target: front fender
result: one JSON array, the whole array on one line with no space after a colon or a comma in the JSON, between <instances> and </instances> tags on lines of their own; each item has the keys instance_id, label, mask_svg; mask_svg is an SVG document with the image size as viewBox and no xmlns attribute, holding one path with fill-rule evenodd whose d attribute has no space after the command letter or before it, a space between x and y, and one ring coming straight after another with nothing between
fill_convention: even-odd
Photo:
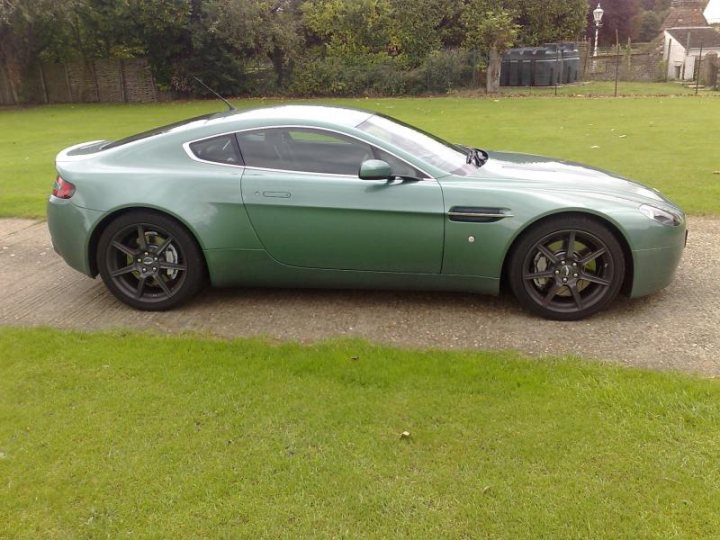
<instances>
[{"instance_id":1,"label":"front fender","mask_svg":"<svg viewBox=\"0 0 720 540\"><path fill-rule=\"evenodd\" d=\"M608 198L584 197L578 193L565 193L557 191L522 191L505 188L499 183L487 182L486 186L462 186L460 181L455 185L443 184L446 214L450 208L460 206L470 207L474 206L506 209L509 216L494 222L458 222L446 217L445 234L445 248L442 273L453 275L470 275L497 279L501 277L504 262L514 242L526 231L539 221L554 215L569 214L583 214L592 215L608 223L618 231L629 250L645 248L657 241L654 236L645 233L655 225L637 210L637 204L619 199Z\"/></svg>"}]
</instances>

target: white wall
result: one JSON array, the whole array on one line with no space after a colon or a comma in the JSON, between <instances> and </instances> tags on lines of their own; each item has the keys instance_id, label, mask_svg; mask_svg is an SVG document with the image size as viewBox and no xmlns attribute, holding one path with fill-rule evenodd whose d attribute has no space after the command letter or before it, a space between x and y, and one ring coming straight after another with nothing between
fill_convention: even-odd
<instances>
[{"instance_id":1,"label":"white wall","mask_svg":"<svg viewBox=\"0 0 720 540\"><path fill-rule=\"evenodd\" d=\"M667 63L667 74L668 78L673 80L683 78L683 65L685 64L686 56L686 52L684 46L676 40L667 32L665 32L664 51L664 55L663 56ZM685 68L685 76L687 76L687 65ZM680 74L678 77L678 67Z\"/></svg>"},{"instance_id":2,"label":"white wall","mask_svg":"<svg viewBox=\"0 0 720 540\"><path fill-rule=\"evenodd\" d=\"M665 32L664 50L663 57L667 62L667 73L668 79L674 80L679 79L688 80L692 80L694 75L695 63L700 53L700 49L692 49L686 54L685 46L673 38L669 33ZM720 54L720 47L704 48L702 52L703 57L710 52L714 52ZM668 58L668 43L673 43L671 44Z\"/></svg>"}]
</instances>

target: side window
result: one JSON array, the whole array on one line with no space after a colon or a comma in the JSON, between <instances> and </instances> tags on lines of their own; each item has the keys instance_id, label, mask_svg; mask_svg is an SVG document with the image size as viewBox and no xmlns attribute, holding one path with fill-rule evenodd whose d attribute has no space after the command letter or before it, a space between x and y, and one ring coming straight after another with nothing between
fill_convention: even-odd
<instances>
[{"instance_id":1,"label":"side window","mask_svg":"<svg viewBox=\"0 0 720 540\"><path fill-rule=\"evenodd\" d=\"M200 159L213 162L236 165L242 165L242 160L233 135L224 135L195 142L190 145L190 149L195 156Z\"/></svg>"},{"instance_id":2,"label":"side window","mask_svg":"<svg viewBox=\"0 0 720 540\"><path fill-rule=\"evenodd\" d=\"M369 145L355 139L331 132L306 128L269 128L239 133L237 135L243 157L247 166L295 171L357 176L362 161L373 158L373 151Z\"/></svg>"},{"instance_id":3,"label":"side window","mask_svg":"<svg viewBox=\"0 0 720 540\"><path fill-rule=\"evenodd\" d=\"M374 148L374 152L375 158L385 161L389 164L394 175L398 176L414 178L427 178L427 175L421 172L411 165L387 152L378 148Z\"/></svg>"}]
</instances>

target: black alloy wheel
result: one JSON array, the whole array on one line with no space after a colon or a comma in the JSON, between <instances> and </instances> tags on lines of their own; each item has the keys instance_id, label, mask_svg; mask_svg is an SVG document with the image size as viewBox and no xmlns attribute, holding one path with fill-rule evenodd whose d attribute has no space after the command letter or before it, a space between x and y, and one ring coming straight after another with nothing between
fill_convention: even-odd
<instances>
[{"instance_id":1,"label":"black alloy wheel","mask_svg":"<svg viewBox=\"0 0 720 540\"><path fill-rule=\"evenodd\" d=\"M547 221L532 229L521 239L512 253L509 263L510 286L520 303L527 309L546 318L558 320L579 320L600 311L613 301L619 292L625 278L625 262L622 249L618 241L608 228L591 218L581 217L561 217Z\"/></svg>"},{"instance_id":2,"label":"black alloy wheel","mask_svg":"<svg viewBox=\"0 0 720 540\"><path fill-rule=\"evenodd\" d=\"M165 310L176 306L186 301L199 291L204 281L204 265L201 251L194 240L183 227L169 217L147 211L132 211L113 220L103 232L98 243L97 258L98 267L104 283L116 297L128 305L145 310Z\"/></svg>"}]
</instances>

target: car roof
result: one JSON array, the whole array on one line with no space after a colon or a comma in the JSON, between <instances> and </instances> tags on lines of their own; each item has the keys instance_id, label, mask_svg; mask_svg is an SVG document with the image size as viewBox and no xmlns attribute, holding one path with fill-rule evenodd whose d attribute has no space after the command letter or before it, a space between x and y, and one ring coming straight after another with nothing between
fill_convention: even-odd
<instances>
[{"instance_id":1,"label":"car roof","mask_svg":"<svg viewBox=\"0 0 720 540\"><path fill-rule=\"evenodd\" d=\"M296 105L292 104L235 111L228 111L211 115L206 121L206 126L217 124L238 123L250 122L254 123L266 121L270 123L293 123L297 122L311 125L315 124L319 125L329 123L340 126L349 127L354 127L363 122L375 114L375 113L358 109L331 106L311 105Z\"/></svg>"},{"instance_id":2,"label":"car roof","mask_svg":"<svg viewBox=\"0 0 720 540\"><path fill-rule=\"evenodd\" d=\"M163 140L166 136L191 133L200 137L211 136L222 131L277 125L297 124L305 126L354 128L376 113L349 108L313 105L281 105L277 106L239 110L232 110L199 116L156 128L107 143L98 147L94 145L79 145L66 149L57 156L62 159L81 155L95 152L99 149L108 150L158 138Z\"/></svg>"}]
</instances>

